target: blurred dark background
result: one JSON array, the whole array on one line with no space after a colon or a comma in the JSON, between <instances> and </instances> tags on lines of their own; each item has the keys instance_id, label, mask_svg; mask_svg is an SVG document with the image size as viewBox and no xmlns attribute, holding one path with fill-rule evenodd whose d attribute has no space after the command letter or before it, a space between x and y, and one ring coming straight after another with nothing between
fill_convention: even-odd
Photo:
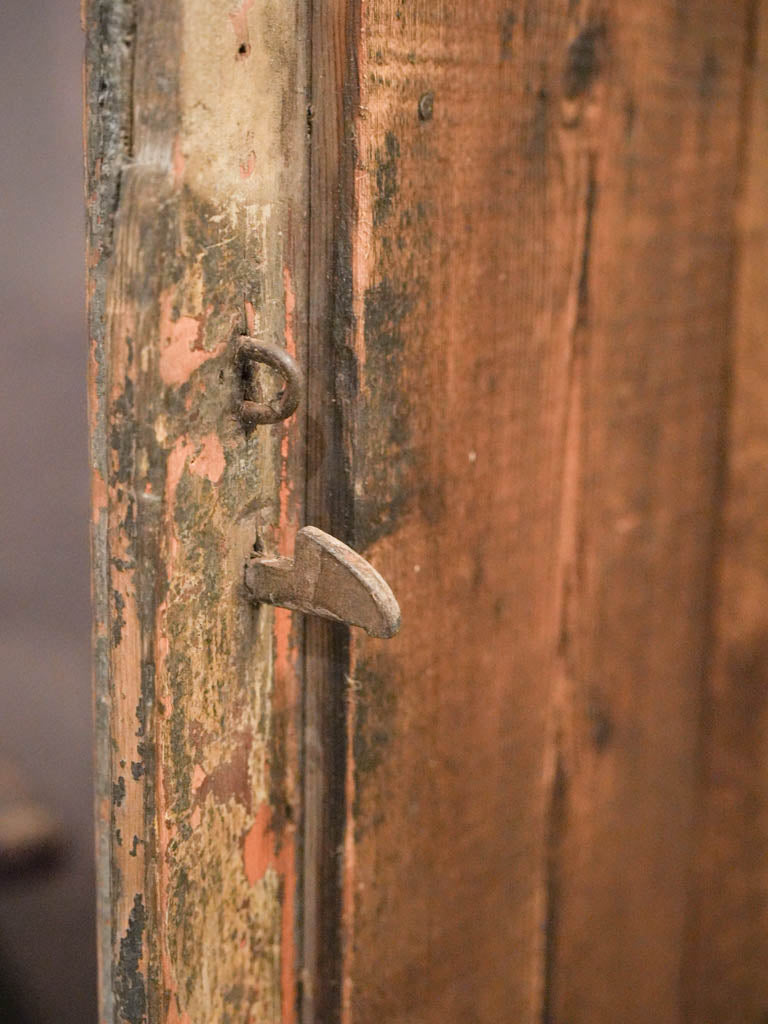
<instances>
[{"instance_id":1,"label":"blurred dark background","mask_svg":"<svg viewBox=\"0 0 768 1024\"><path fill-rule=\"evenodd\" d=\"M0 997L19 1006L0 1015L1 1021L85 1024L96 1020L91 801L91 717L89 653L88 490L86 423L81 112L81 36L78 0L2 0L0 7L0 239L0 472L3 476L0 509L0 757L14 761L31 793L61 820L64 853L53 862L0 879Z\"/></svg>"}]
</instances>

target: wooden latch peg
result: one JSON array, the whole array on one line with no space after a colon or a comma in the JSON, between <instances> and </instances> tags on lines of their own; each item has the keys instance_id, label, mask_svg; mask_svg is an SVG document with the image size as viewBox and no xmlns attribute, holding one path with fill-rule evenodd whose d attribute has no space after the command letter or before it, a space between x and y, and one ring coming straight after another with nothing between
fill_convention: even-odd
<instances>
[{"instance_id":1,"label":"wooden latch peg","mask_svg":"<svg viewBox=\"0 0 768 1024\"><path fill-rule=\"evenodd\" d=\"M372 637L391 638L400 628L400 607L389 586L376 570L361 556L337 539L314 527L308 526L298 531L293 558L253 555L246 568L245 579L246 587L253 601L284 607L362 627Z\"/></svg>"}]
</instances>

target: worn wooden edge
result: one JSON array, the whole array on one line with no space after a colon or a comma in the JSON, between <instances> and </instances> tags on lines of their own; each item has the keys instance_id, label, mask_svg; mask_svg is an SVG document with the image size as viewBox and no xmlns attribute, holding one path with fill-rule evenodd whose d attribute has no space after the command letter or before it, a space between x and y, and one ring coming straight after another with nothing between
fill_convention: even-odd
<instances>
[{"instance_id":1,"label":"worn wooden edge","mask_svg":"<svg viewBox=\"0 0 768 1024\"><path fill-rule=\"evenodd\" d=\"M156 282L136 255L152 259L151 245L174 245L162 236L177 209L194 214L189 194L178 191L185 174L204 175L192 127L185 170L184 140L170 137L178 116L180 47L166 42L216 13L192 2L140 5L119 0L87 0L82 10L86 41L85 107L89 330L92 344L89 370L93 507L92 544L95 660L97 857L101 1020L106 1024L126 1020L188 1020L173 989L175 945L170 919L185 927L178 880L169 888L166 868L183 869L177 837L164 818L184 761L171 762L174 737L168 729L169 681L162 659L167 608L157 570L174 544L174 518L183 513L194 523L194 503L176 507L178 488L199 477L215 488L231 458L238 473L236 420L222 407L228 437L195 437L194 417L164 420L157 366L166 388L181 388L200 365L219 358L227 397L234 378L226 363L227 345L217 337L185 359L183 337L171 354L151 332ZM264 770L243 750L255 797L267 786L266 796L244 838L242 856L249 885L266 884L263 906L243 911L268 916L271 899L280 942L259 952L259 972L270 981L259 1001L277 1000L284 1022L295 1015L298 907L296 897L300 801L296 793L300 716L297 682L300 627L288 613L249 613L238 583L244 555L227 600L242 604L242 636L253 635L273 679L262 727ZM254 281L231 312L241 334L267 329L301 360L304 356L306 312L306 221L304 140L306 95L304 5L296 4L271 26L269 42L293 49L295 64L259 54L262 75L272 66L289 86L277 100L288 145L297 147L284 173L272 182L282 198L271 226L257 220L252 226L287 262L274 271L271 254L265 306ZM259 456L258 471L275 494L252 496L233 546L256 543L263 529L290 546L301 515L304 461L301 424L298 418L283 427L262 427L241 453ZM111 597L110 575L125 571L121 551L110 551L110 514L118 534L127 527L117 521L114 503L138 483L157 494L134 495L141 517L136 584L142 606L138 621L142 679L135 676L137 648L114 654L124 635L123 607L137 599L132 585ZM250 58L249 29L251 3L229 11L219 3L233 63ZM138 369L122 334L121 317L144 287L137 328L146 359ZM126 461L117 487L108 498L109 454L115 443L114 410L118 410ZM137 834L123 838L115 830L114 807L122 804L129 786ZM194 281L165 314L169 333L191 321L182 303L195 303ZM216 793L215 764L192 765L200 791ZM239 178L246 180L257 170L246 138ZM164 196L170 219L152 218L152 196ZM136 410L127 398L120 372L126 364L130 373ZM204 995L197 980L187 975L199 1007ZM117 221L122 221L122 252L115 256ZM151 97L153 86L164 81L167 89L159 101ZM135 762L120 747L135 747L134 732L139 740ZM205 954L220 966L226 961L209 946ZM213 248L230 242L213 228ZM137 227L144 235L142 248L134 245ZM129 639L134 643L138 632L131 619ZM192 909L197 896L193 887L186 904ZM137 58L136 31L142 36L142 51ZM112 700L118 670L119 701ZM167 61L176 69L163 77ZM168 523L155 515L165 508ZM194 120L200 109L184 113Z\"/></svg>"},{"instance_id":2,"label":"worn wooden edge","mask_svg":"<svg viewBox=\"0 0 768 1024\"><path fill-rule=\"evenodd\" d=\"M357 60L360 0L316 2L310 4L310 207L308 389L307 408L306 521L348 544L352 538L351 471L345 424L355 383L349 378L348 343L353 327L351 253L351 231L355 216L354 199L355 149L354 119L359 91ZM344 840L346 824L347 716L350 630L344 625L308 619L305 625L304 673L305 679L304 785L306 825L304 836L303 889L303 983L302 1024L339 1024L342 1015Z\"/></svg>"},{"instance_id":3,"label":"worn wooden edge","mask_svg":"<svg viewBox=\"0 0 768 1024\"><path fill-rule=\"evenodd\" d=\"M134 3L109 0L82 0L81 17L84 34L83 123L85 163L86 241L86 287L89 339L88 394L92 516L90 527L93 640L95 835L97 890L97 932L100 1022L111 1024L115 1018L112 979L112 928L110 886L111 842L111 763L108 630L109 626L107 523L107 400L105 334L106 330L106 266L111 255L122 165L129 155L130 115L123 98L130 91L131 55L122 42L132 33L135 18Z\"/></svg>"}]
</instances>

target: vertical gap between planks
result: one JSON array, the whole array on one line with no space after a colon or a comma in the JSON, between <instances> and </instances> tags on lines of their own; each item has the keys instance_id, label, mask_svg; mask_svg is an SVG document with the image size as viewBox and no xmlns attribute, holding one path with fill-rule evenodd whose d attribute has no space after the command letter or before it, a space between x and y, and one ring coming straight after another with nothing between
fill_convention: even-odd
<instances>
[{"instance_id":1,"label":"vertical gap between planks","mask_svg":"<svg viewBox=\"0 0 768 1024\"><path fill-rule=\"evenodd\" d=\"M349 478L344 442L343 403L337 386L344 368L341 359L348 316L348 227L346 202L351 195L351 169L345 162L345 126L349 124L348 75L354 66L349 29L354 17L343 0L322 4L309 0L310 51L308 128L310 132L308 320L306 438L306 520L345 541L351 540ZM346 692L349 667L349 638L346 626L308 618L305 629L304 674L304 796L301 1024L336 1024L341 1018L341 922L346 760Z\"/></svg>"}]
</instances>

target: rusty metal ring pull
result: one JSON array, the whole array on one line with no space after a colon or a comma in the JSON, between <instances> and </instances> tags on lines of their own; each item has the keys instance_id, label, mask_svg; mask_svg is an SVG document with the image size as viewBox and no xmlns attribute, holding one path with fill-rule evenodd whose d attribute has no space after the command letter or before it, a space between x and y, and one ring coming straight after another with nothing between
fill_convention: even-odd
<instances>
[{"instance_id":1,"label":"rusty metal ring pull","mask_svg":"<svg viewBox=\"0 0 768 1024\"><path fill-rule=\"evenodd\" d=\"M290 417L295 411L300 401L303 379L301 370L296 362L284 348L272 342L247 336L241 336L238 350L238 359L248 362L265 364L280 373L285 381L285 387L278 396L268 401L259 402L244 398L240 404L240 415L243 421L251 425L276 423Z\"/></svg>"}]
</instances>

